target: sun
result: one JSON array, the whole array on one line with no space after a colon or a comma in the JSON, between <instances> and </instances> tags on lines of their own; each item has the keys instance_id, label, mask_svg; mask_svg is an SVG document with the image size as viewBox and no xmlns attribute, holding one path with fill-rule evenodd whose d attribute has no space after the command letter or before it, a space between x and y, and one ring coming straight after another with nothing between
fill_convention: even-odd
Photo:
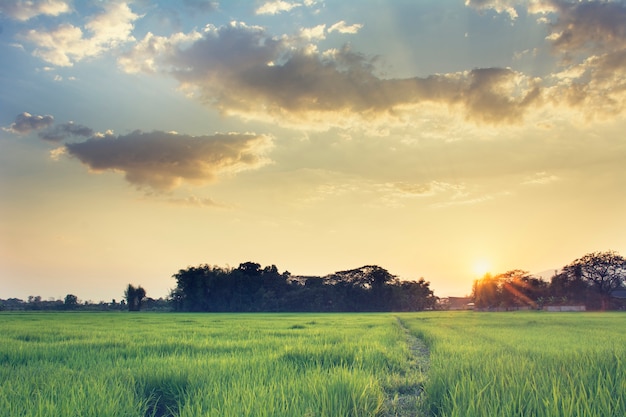
<instances>
[{"instance_id":1,"label":"sun","mask_svg":"<svg viewBox=\"0 0 626 417\"><path fill-rule=\"evenodd\" d=\"M491 265L489 261L485 259L479 259L474 262L473 267L473 271L475 275L479 277L482 277L491 271Z\"/></svg>"}]
</instances>

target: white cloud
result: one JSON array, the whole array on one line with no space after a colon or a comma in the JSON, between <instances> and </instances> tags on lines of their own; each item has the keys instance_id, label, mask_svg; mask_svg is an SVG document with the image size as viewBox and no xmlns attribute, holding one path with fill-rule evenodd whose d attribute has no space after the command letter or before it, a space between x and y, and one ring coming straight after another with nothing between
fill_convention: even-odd
<instances>
[{"instance_id":1,"label":"white cloud","mask_svg":"<svg viewBox=\"0 0 626 417\"><path fill-rule=\"evenodd\" d=\"M331 26L328 30L329 34L336 31L343 34L356 34L364 25L360 24L347 25L345 21L341 20Z\"/></svg>"},{"instance_id":2,"label":"white cloud","mask_svg":"<svg viewBox=\"0 0 626 417\"><path fill-rule=\"evenodd\" d=\"M391 207L395 208L404 207L406 202L417 199L422 199L428 197L440 196L440 198L454 198L455 195L463 190L463 186L439 181L430 181L418 183L400 182L376 184L377 194L379 195L379 199L383 206Z\"/></svg>"},{"instance_id":3,"label":"white cloud","mask_svg":"<svg viewBox=\"0 0 626 417\"><path fill-rule=\"evenodd\" d=\"M527 176L522 183L522 185L545 185L559 180L559 177L548 173L544 171L538 172L530 176Z\"/></svg>"},{"instance_id":4,"label":"white cloud","mask_svg":"<svg viewBox=\"0 0 626 417\"><path fill-rule=\"evenodd\" d=\"M23 35L24 39L36 46L32 54L51 64L59 66L70 66L84 58L96 56L110 49L135 39L131 35L133 28L133 22L140 17L133 12L126 3L112 3L105 3L103 12L89 18L83 29L67 23L62 24L51 30L42 30L34 29L30 30Z\"/></svg>"},{"instance_id":5,"label":"white cloud","mask_svg":"<svg viewBox=\"0 0 626 417\"><path fill-rule=\"evenodd\" d=\"M530 0L528 4L528 9L529 13L534 14L540 14L544 15L549 13L553 13L557 11L557 8L553 0ZM540 22L544 22L545 18L541 17L539 20Z\"/></svg>"},{"instance_id":6,"label":"white cloud","mask_svg":"<svg viewBox=\"0 0 626 417\"><path fill-rule=\"evenodd\" d=\"M514 20L519 16L515 8L516 5L519 4L519 0L465 0L465 5L479 10L493 10L499 13L504 13L508 14L511 19Z\"/></svg>"},{"instance_id":7,"label":"white cloud","mask_svg":"<svg viewBox=\"0 0 626 417\"><path fill-rule=\"evenodd\" d=\"M49 155L52 160L57 161L59 160L61 156L65 155L67 152L65 146L61 146L54 149L50 150Z\"/></svg>"},{"instance_id":8,"label":"white cloud","mask_svg":"<svg viewBox=\"0 0 626 417\"><path fill-rule=\"evenodd\" d=\"M314 41L321 40L325 39L325 26L326 25L322 24L311 28L304 28L300 29L300 36L305 39L309 41Z\"/></svg>"},{"instance_id":9,"label":"white cloud","mask_svg":"<svg viewBox=\"0 0 626 417\"><path fill-rule=\"evenodd\" d=\"M72 11L67 1L59 0L2 0L0 3L0 12L15 20L22 21L26 21L37 16L42 15L57 16Z\"/></svg>"},{"instance_id":10,"label":"white cloud","mask_svg":"<svg viewBox=\"0 0 626 417\"><path fill-rule=\"evenodd\" d=\"M172 59L170 55L178 48L202 38L202 34L196 31L187 34L181 33L174 34L168 37L155 35L150 32L129 51L121 55L118 59L118 63L121 69L128 73L136 73L140 72L149 73L154 73L158 71L163 62Z\"/></svg>"},{"instance_id":11,"label":"white cloud","mask_svg":"<svg viewBox=\"0 0 626 417\"><path fill-rule=\"evenodd\" d=\"M203 197L199 197L192 195L184 198L171 198L167 200L168 203L179 206L191 207L204 208L228 208L226 204L219 203L210 198Z\"/></svg>"},{"instance_id":12,"label":"white cloud","mask_svg":"<svg viewBox=\"0 0 626 417\"><path fill-rule=\"evenodd\" d=\"M448 200L437 203L431 205L432 208L439 209L460 206L470 206L482 204L491 201L512 196L514 194L510 191L496 191L491 193L479 190L472 192L471 192L465 190L458 192Z\"/></svg>"},{"instance_id":13,"label":"white cloud","mask_svg":"<svg viewBox=\"0 0 626 417\"><path fill-rule=\"evenodd\" d=\"M256 14L267 14L274 15L283 12L288 12L294 8L302 6L301 4L297 3L292 3L287 1L281 0L275 0L267 2L261 6L256 10Z\"/></svg>"}]
</instances>

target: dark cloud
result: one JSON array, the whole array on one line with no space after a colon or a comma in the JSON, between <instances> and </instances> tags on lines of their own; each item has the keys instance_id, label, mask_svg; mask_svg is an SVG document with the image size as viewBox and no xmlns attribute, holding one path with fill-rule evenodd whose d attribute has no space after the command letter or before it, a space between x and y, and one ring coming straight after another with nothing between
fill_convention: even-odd
<instances>
[{"instance_id":1,"label":"dark cloud","mask_svg":"<svg viewBox=\"0 0 626 417\"><path fill-rule=\"evenodd\" d=\"M560 0L547 0L543 6L557 14L556 18L549 26L551 33L547 38L552 44L554 50L562 59L565 69L556 75L559 80L558 86L551 89L550 99L554 103L565 103L584 112L585 118L597 118L610 117L624 112L626 108L626 6L625 2L599 1L572 2Z\"/></svg>"},{"instance_id":2,"label":"dark cloud","mask_svg":"<svg viewBox=\"0 0 626 417\"><path fill-rule=\"evenodd\" d=\"M477 69L470 72L464 92L464 100L467 113L469 118L495 123L503 121L513 122L518 121L530 106L538 103L541 97L541 88L538 82L531 80L512 70L499 68L488 68L486 69Z\"/></svg>"},{"instance_id":3,"label":"dark cloud","mask_svg":"<svg viewBox=\"0 0 626 417\"><path fill-rule=\"evenodd\" d=\"M624 48L626 40L626 6L623 2L601 1L593 1L573 2L558 0L552 0L547 3L558 12L558 19L550 25L552 33L549 38L552 42L554 48L568 56L575 52L586 51L591 51L596 54L613 50L620 50Z\"/></svg>"},{"instance_id":4,"label":"dark cloud","mask_svg":"<svg viewBox=\"0 0 626 417\"><path fill-rule=\"evenodd\" d=\"M199 38L184 37L185 42L149 36L133 51L124 57L123 64L128 70L158 71L168 73L179 81L182 87L198 95L202 101L228 114L237 114L248 118L267 119L280 123L317 123L324 128L344 123L348 116L368 121L393 116L395 112L433 103L448 106L457 106L470 120L492 123L520 121L528 107L540 96L539 87L528 80L520 80L524 76L509 69L489 69L419 78L390 79L380 78L376 73L376 60L354 52L347 47L322 53L301 39L285 37L277 38L270 36L263 28L237 23L218 28L210 28ZM140 62L155 63L148 68Z\"/></svg>"},{"instance_id":5,"label":"dark cloud","mask_svg":"<svg viewBox=\"0 0 626 417\"><path fill-rule=\"evenodd\" d=\"M77 158L91 170L96 172L109 171L123 172L127 181L139 187L147 187L161 191L173 189L183 181L194 184L199 184L214 181L219 174L226 172L236 172L260 167L269 161L264 155L272 140L265 136L246 134L218 134L211 136L193 136L157 131L147 133L136 131L126 135L115 136L109 135L99 139L95 137L83 142L66 144L67 153Z\"/></svg>"},{"instance_id":6,"label":"dark cloud","mask_svg":"<svg viewBox=\"0 0 626 417\"><path fill-rule=\"evenodd\" d=\"M45 140L55 142L59 142L66 139L71 136L90 137L95 133L91 128L77 124L73 122L69 122L59 125L55 125L53 129L39 133L39 137Z\"/></svg>"},{"instance_id":7,"label":"dark cloud","mask_svg":"<svg viewBox=\"0 0 626 417\"><path fill-rule=\"evenodd\" d=\"M548 24L551 33L548 37L557 51L569 56L582 51L597 54L613 49L623 49L626 38L626 3L622 0L534 0L530 2L523 0L466 0L465 5L480 10L493 10L499 13L507 13L513 18L517 17L516 8L526 7L530 14L550 15L552 20ZM546 17L541 17L543 21L548 21Z\"/></svg>"},{"instance_id":8,"label":"dark cloud","mask_svg":"<svg viewBox=\"0 0 626 417\"><path fill-rule=\"evenodd\" d=\"M26 134L32 131L46 128L50 126L54 123L54 117L50 115L40 116L42 115L32 115L26 112L24 112L17 116L16 117L14 123L11 124L8 129L4 129L15 133L22 134Z\"/></svg>"}]
</instances>

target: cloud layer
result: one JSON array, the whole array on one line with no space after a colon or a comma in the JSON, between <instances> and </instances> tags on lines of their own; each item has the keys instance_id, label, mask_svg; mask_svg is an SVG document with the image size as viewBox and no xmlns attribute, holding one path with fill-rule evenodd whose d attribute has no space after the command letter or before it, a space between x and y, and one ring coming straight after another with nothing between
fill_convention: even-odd
<instances>
[{"instance_id":1,"label":"cloud layer","mask_svg":"<svg viewBox=\"0 0 626 417\"><path fill-rule=\"evenodd\" d=\"M514 68L489 67L431 75L427 77L390 78L380 75L379 58L367 56L346 46L321 50L319 45L330 33L340 36L357 34L364 25L342 21L301 28L294 34L275 35L265 28L236 21L220 27L209 25L203 30L161 36L148 32L139 42L133 37L134 24L140 17L124 2L104 2L101 11L86 18L83 27L65 23L50 29L32 29L22 34L22 39L34 45L33 54L53 65L68 66L126 44L132 46L118 56L118 65L126 72L160 74L175 78L186 93L224 114L300 128L326 130L333 127L348 128L365 125L394 126L416 116L434 111L478 124L502 124L521 123L530 113L537 114L547 105L558 108L578 110L588 118L619 114L626 108L626 3L614 1L516 0L465 0L467 6L481 11L490 10L506 15L515 23L522 17L537 18L537 24L546 31L545 43L560 60L551 73L532 76ZM51 0L34 2L9 2L3 5L3 12L16 19L43 14L64 13L63 2ZM272 15L317 5L311 0L300 2L279 0L262 3L254 10L258 14ZM214 11L215 3L187 0L188 4Z\"/></svg>"},{"instance_id":2,"label":"cloud layer","mask_svg":"<svg viewBox=\"0 0 626 417\"><path fill-rule=\"evenodd\" d=\"M489 123L512 122L521 120L529 107L534 105L540 96L540 87L535 80L511 69L491 68L419 78L383 79L376 75L375 61L346 47L320 52L310 41L312 36L273 37L264 28L237 23L221 27L207 27L204 33L178 34L168 38L149 34L119 61L126 71L162 72L177 79L185 90L196 95L200 100L226 114L234 114L247 118L325 129L334 126L344 126L354 119L359 121L383 119L387 121L405 111L416 111L423 105L440 105L453 111L459 110L470 120ZM332 30L349 31L344 24L331 26Z\"/></svg>"},{"instance_id":3,"label":"cloud layer","mask_svg":"<svg viewBox=\"0 0 626 417\"><path fill-rule=\"evenodd\" d=\"M91 138L83 142L71 143L64 145L68 154L78 159L93 172L111 171L122 172L128 182L142 188L146 187L159 191L172 190L184 182L196 185L214 181L219 174L239 172L260 167L270 162L264 155L272 143L270 137L248 134L220 134L209 136L193 136L157 131L147 133L136 131L126 135L107 135L101 138Z\"/></svg>"},{"instance_id":4,"label":"cloud layer","mask_svg":"<svg viewBox=\"0 0 626 417\"><path fill-rule=\"evenodd\" d=\"M349 128L365 123L392 124L436 108L476 123L501 124L518 123L531 113L539 113L545 105L578 110L588 118L600 113L612 115L622 113L626 102L626 5L620 2L602 1L573 2L561 0L467 0L466 5L481 10L491 9L516 20L524 7L526 16L537 16L537 23L546 30L546 44L560 60L552 73L532 76L512 68L488 67L424 77L394 78L381 77L377 68L378 58L365 56L347 47L320 51L318 42L332 32L356 34L363 25L356 23L348 26L343 20L330 26L322 25L302 29L294 35L273 36L267 29L238 22L220 27L208 26L204 31L161 37L149 34L119 60L120 66L129 73L141 71L165 74L179 80L182 90L226 114L313 129L327 129L334 126ZM300 4L281 2L266 3L262 10L285 11Z\"/></svg>"}]
</instances>

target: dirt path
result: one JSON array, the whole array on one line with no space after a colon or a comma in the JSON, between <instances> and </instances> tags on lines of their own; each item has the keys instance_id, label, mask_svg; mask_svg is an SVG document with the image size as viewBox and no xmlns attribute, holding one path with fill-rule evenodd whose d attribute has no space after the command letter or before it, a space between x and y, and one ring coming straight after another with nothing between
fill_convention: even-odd
<instances>
[{"instance_id":1,"label":"dirt path","mask_svg":"<svg viewBox=\"0 0 626 417\"><path fill-rule=\"evenodd\" d=\"M411 355L408 369L404 377L404 381L401 381L392 392L387 392L387 399L385 403L385 412L381 415L384 417L414 417L425 416L422 405L423 399L423 384L425 383L429 364L429 351L424 341L412 335L399 317L396 317L397 324L403 331L405 336L405 340L410 350Z\"/></svg>"}]
</instances>

